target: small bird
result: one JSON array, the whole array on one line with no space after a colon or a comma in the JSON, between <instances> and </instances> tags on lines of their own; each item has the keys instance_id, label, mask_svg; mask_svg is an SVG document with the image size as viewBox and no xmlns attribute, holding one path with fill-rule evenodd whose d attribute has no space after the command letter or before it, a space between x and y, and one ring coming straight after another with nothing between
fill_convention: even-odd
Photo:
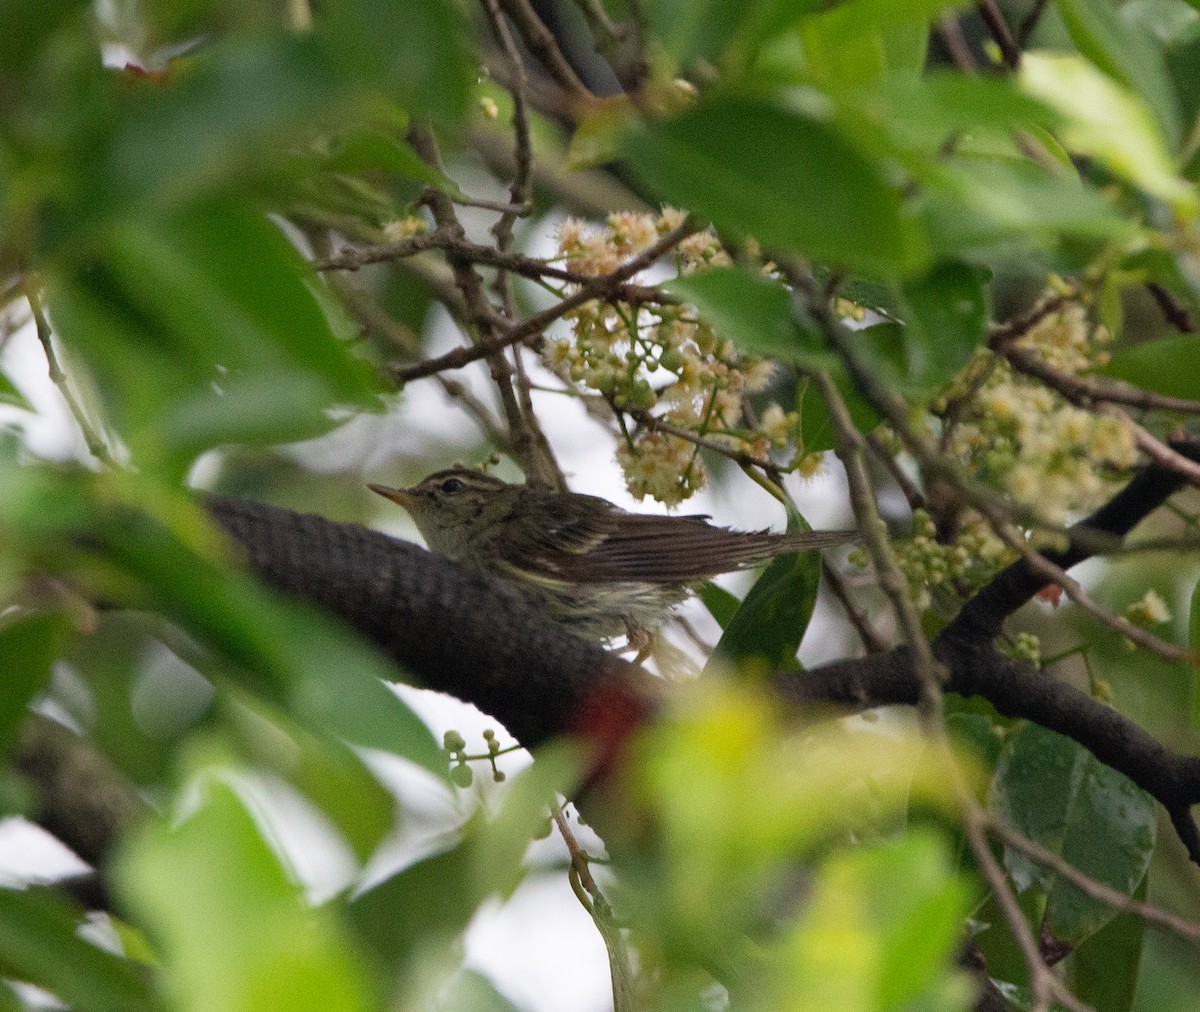
<instances>
[{"instance_id":1,"label":"small bird","mask_svg":"<svg viewBox=\"0 0 1200 1012\"><path fill-rule=\"evenodd\" d=\"M706 515L664 516L631 513L600 497L507 483L478 470L458 466L431 474L409 489L370 484L369 489L407 509L431 550L508 579L540 596L550 617L584 637L606 642L625 633L630 644L642 643L694 586L722 573L743 569L780 554L839 545L855 539L856 531L801 532L788 534L737 531L711 525Z\"/></svg>"}]
</instances>

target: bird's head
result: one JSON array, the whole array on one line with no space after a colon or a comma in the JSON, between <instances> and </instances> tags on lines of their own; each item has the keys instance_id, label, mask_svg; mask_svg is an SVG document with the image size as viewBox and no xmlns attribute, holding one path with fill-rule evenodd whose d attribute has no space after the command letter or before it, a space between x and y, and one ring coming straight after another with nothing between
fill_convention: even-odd
<instances>
[{"instance_id":1,"label":"bird's head","mask_svg":"<svg viewBox=\"0 0 1200 1012\"><path fill-rule=\"evenodd\" d=\"M523 486L511 485L476 469L457 466L430 475L409 488L395 488L369 483L368 488L406 509L431 550L453 558L469 558L473 548L489 539L497 524L511 510L511 498Z\"/></svg>"}]
</instances>

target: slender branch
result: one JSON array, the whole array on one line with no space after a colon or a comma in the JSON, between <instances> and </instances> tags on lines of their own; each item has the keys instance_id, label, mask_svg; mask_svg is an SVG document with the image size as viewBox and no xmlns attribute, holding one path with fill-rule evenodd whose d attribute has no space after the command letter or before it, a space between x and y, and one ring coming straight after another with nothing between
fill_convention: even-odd
<instances>
[{"instance_id":1,"label":"slender branch","mask_svg":"<svg viewBox=\"0 0 1200 1012\"><path fill-rule=\"evenodd\" d=\"M909 592L908 582L901 571L888 537L886 525L879 514L874 492L865 465L865 440L853 423L843 398L826 371L813 374L835 429L838 455L846 471L850 497L858 525L871 558L881 587L891 604L913 661L920 688L919 708L927 733L938 736L942 734L941 687L948 675L933 656Z\"/></svg>"},{"instance_id":2,"label":"slender branch","mask_svg":"<svg viewBox=\"0 0 1200 1012\"><path fill-rule=\"evenodd\" d=\"M595 97L579 78L564 56L554 36L538 16L527 0L501 0L502 7L512 20L528 49L556 82L576 102L591 103Z\"/></svg>"},{"instance_id":3,"label":"slender branch","mask_svg":"<svg viewBox=\"0 0 1200 1012\"><path fill-rule=\"evenodd\" d=\"M964 827L967 839L985 880L990 887L1029 971L1032 1001L1031 1012L1049 1012L1051 999L1057 1000L1073 1012L1093 1012L1090 1008L1070 993L1046 965L1032 931L1003 871L991 852L985 833L987 826L986 815L973 803L964 813Z\"/></svg>"},{"instance_id":4,"label":"slender branch","mask_svg":"<svg viewBox=\"0 0 1200 1012\"><path fill-rule=\"evenodd\" d=\"M591 873L589 855L576 838L561 806L554 804L551 808L551 815L567 847L570 859L569 879L579 901L592 918L605 945L609 960L614 1012L633 1012L638 1006L637 996L639 991L628 948L621 927L617 923L610 906Z\"/></svg>"},{"instance_id":5,"label":"slender branch","mask_svg":"<svg viewBox=\"0 0 1200 1012\"><path fill-rule=\"evenodd\" d=\"M527 83L523 63L497 0L483 0L494 32L504 48L512 68L513 122L515 171L510 189L510 200L515 207L529 206L531 192L532 151L529 120L525 97ZM517 410L522 422L517 448L525 467L527 480L534 484L545 484L561 491L566 488L565 478L533 408L528 382L519 348L514 348L512 385L517 398ZM514 225L519 212L510 210L503 213L492 229L499 254L511 254ZM506 317L511 321L517 318L517 308L508 272L500 269L492 286L501 301Z\"/></svg>"},{"instance_id":6,"label":"slender branch","mask_svg":"<svg viewBox=\"0 0 1200 1012\"><path fill-rule=\"evenodd\" d=\"M855 604L843 577L826 559L822 558L822 573L826 584L837 599L848 619L858 635L868 653L880 653L888 649L890 645L886 639L878 633L870 622Z\"/></svg>"},{"instance_id":7,"label":"slender branch","mask_svg":"<svg viewBox=\"0 0 1200 1012\"><path fill-rule=\"evenodd\" d=\"M1121 404L1140 410L1200 414L1200 400L1172 397L1125 384L1114 383L1091 377L1070 375L1049 365L1032 348L1005 342L993 346L1019 372L1040 380L1072 402L1084 407L1105 403Z\"/></svg>"},{"instance_id":8,"label":"slender branch","mask_svg":"<svg viewBox=\"0 0 1200 1012\"><path fill-rule=\"evenodd\" d=\"M1013 36L995 0L983 0L977 4L977 9L989 32L999 48L1006 67L1011 71L1017 70L1021 64L1022 51Z\"/></svg>"},{"instance_id":9,"label":"slender branch","mask_svg":"<svg viewBox=\"0 0 1200 1012\"><path fill-rule=\"evenodd\" d=\"M526 319L495 339L481 342L473 347L458 348L441 356L395 372L396 379L401 382L408 382L450 369L457 369L543 332L549 325L585 303L598 298L613 299L619 285L651 265L680 242L703 227L696 219L689 217L682 224L610 274L587 280L578 290L551 307Z\"/></svg>"},{"instance_id":10,"label":"slender branch","mask_svg":"<svg viewBox=\"0 0 1200 1012\"><path fill-rule=\"evenodd\" d=\"M1061 856L1022 834L995 816L988 818L985 828L1011 848L1069 881L1090 897L1104 903L1119 913L1130 913L1157 927L1193 942L1200 943L1200 922L1190 921L1154 905L1140 901L1081 872Z\"/></svg>"},{"instance_id":11,"label":"slender branch","mask_svg":"<svg viewBox=\"0 0 1200 1012\"><path fill-rule=\"evenodd\" d=\"M98 431L94 429L85 412L71 389L69 378L61 366L54 348L52 331L43 311L37 285L30 278L24 281L24 294L29 304L37 335L47 361L49 377L63 398L83 437L88 451L105 465L114 466L116 462L107 444Z\"/></svg>"},{"instance_id":12,"label":"slender branch","mask_svg":"<svg viewBox=\"0 0 1200 1012\"><path fill-rule=\"evenodd\" d=\"M319 271L355 271L372 264L400 259L433 249L445 250L473 263L489 266L535 280L550 278L574 284L586 284L596 281L598 277L566 269L540 259L528 257L473 242L440 228L423 235L390 243L353 249L316 261L314 265ZM651 286L622 283L613 289L612 298L632 304L676 304L678 299Z\"/></svg>"},{"instance_id":13,"label":"slender branch","mask_svg":"<svg viewBox=\"0 0 1200 1012\"><path fill-rule=\"evenodd\" d=\"M866 435L866 443L874 455L887 469L909 505L910 510L915 511L926 507L926 498L920 489L904 471L895 457L888 449L881 437L874 432Z\"/></svg>"},{"instance_id":14,"label":"slender branch","mask_svg":"<svg viewBox=\"0 0 1200 1012\"><path fill-rule=\"evenodd\" d=\"M1148 281L1144 286L1154 299L1167 322L1181 333L1195 333L1197 328L1185 306L1181 304L1174 294L1158 282Z\"/></svg>"}]
</instances>

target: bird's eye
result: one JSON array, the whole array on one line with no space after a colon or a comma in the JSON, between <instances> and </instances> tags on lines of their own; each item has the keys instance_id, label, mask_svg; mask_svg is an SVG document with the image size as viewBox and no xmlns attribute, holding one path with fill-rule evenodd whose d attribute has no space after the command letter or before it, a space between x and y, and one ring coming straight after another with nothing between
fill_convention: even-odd
<instances>
[{"instance_id":1,"label":"bird's eye","mask_svg":"<svg viewBox=\"0 0 1200 1012\"><path fill-rule=\"evenodd\" d=\"M457 478L449 478L440 483L440 490L445 493L452 494L461 491L464 486L462 481Z\"/></svg>"}]
</instances>

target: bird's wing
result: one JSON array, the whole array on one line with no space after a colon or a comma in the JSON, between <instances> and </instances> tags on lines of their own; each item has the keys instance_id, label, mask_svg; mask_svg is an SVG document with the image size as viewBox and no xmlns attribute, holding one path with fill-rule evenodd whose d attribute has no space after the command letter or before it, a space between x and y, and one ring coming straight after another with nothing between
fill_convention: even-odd
<instances>
[{"instance_id":1,"label":"bird's wing","mask_svg":"<svg viewBox=\"0 0 1200 1012\"><path fill-rule=\"evenodd\" d=\"M818 547L787 544L785 538L766 532L740 532L710 525L706 515L657 516L628 513L603 499L567 494L548 494L526 505L525 520L517 536L508 538L499 552L502 567L521 571L525 576L550 582L599 583L622 581L671 584L696 582L759 562L787 548Z\"/></svg>"}]
</instances>

